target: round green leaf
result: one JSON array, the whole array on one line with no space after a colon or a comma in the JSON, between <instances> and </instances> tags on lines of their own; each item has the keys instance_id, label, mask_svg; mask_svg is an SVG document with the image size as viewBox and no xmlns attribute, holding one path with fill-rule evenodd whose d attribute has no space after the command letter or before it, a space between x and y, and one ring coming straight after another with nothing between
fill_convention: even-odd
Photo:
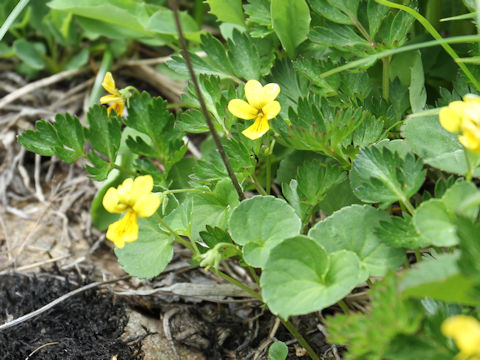
<instances>
[{"instance_id":1,"label":"round green leaf","mask_svg":"<svg viewBox=\"0 0 480 360\"><path fill-rule=\"evenodd\" d=\"M269 353L269 360L284 360L287 358L288 354L288 348L286 344L284 342L280 341L275 341L269 348L268 355Z\"/></svg>"},{"instance_id":2,"label":"round green leaf","mask_svg":"<svg viewBox=\"0 0 480 360\"><path fill-rule=\"evenodd\" d=\"M368 271L369 276L383 276L389 269L394 270L403 263L405 251L401 249L395 249L381 242L375 233L375 227L379 225L380 220L388 220L388 216L385 212L370 206L353 205L344 208L322 221L318 223L310 230L308 235L314 239L326 249L330 253L343 249L352 251L357 254L361 261Z\"/></svg>"},{"instance_id":3,"label":"round green leaf","mask_svg":"<svg viewBox=\"0 0 480 360\"><path fill-rule=\"evenodd\" d=\"M230 218L230 231L232 238L237 244L245 246L243 250L245 259L251 266L262 267L267 259L271 248L278 244L281 240L299 234L301 227L301 221L292 207L288 205L285 201L271 196L257 196L243 201L233 212Z\"/></svg>"},{"instance_id":4,"label":"round green leaf","mask_svg":"<svg viewBox=\"0 0 480 360\"><path fill-rule=\"evenodd\" d=\"M314 240L305 236L296 236L283 241L272 249L261 278L262 296L272 312L284 318L294 315L299 315L321 310L337 302L347 295L361 280L361 267L360 260L353 252L344 250L328 254L326 250Z\"/></svg>"},{"instance_id":5,"label":"round green leaf","mask_svg":"<svg viewBox=\"0 0 480 360\"><path fill-rule=\"evenodd\" d=\"M130 243L126 243L124 248L115 248L115 253L122 268L130 275L139 278L152 278L162 272L171 260L173 256L173 249L171 237L167 234L161 231L155 218L151 217L146 219L138 218L139 230L138 239L134 242Z\"/></svg>"},{"instance_id":6,"label":"round green leaf","mask_svg":"<svg viewBox=\"0 0 480 360\"><path fill-rule=\"evenodd\" d=\"M417 209L413 218L414 224L417 230L431 245L440 246L452 246L458 244L459 240L456 234L456 228L450 216L446 204L440 199L431 199L421 204Z\"/></svg>"},{"instance_id":7,"label":"round green leaf","mask_svg":"<svg viewBox=\"0 0 480 360\"><path fill-rule=\"evenodd\" d=\"M436 168L452 173L463 175L467 172L467 165L463 148L459 142L456 134L450 133L443 128L440 123L437 115L428 115L424 116L412 117L406 119L402 134L413 151L422 158L424 162ZM480 177L480 169L476 169L475 175Z\"/></svg>"}]
</instances>

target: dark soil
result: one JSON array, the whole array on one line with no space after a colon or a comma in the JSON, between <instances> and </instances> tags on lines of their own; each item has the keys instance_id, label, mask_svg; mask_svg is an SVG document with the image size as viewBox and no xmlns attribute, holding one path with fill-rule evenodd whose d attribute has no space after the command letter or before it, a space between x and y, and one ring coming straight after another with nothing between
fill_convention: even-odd
<instances>
[{"instance_id":1,"label":"dark soil","mask_svg":"<svg viewBox=\"0 0 480 360\"><path fill-rule=\"evenodd\" d=\"M12 327L0 331L0 356L2 360L17 360L36 359L49 360L112 359L116 355L118 360L129 359L143 359L140 339L127 343L119 338L128 320L125 314L125 306L106 291L93 289L77 294L38 316ZM78 280L74 281L65 276L54 276L42 277L19 275L0 275L0 324L10 321L39 308L66 293L83 285Z\"/></svg>"}]
</instances>

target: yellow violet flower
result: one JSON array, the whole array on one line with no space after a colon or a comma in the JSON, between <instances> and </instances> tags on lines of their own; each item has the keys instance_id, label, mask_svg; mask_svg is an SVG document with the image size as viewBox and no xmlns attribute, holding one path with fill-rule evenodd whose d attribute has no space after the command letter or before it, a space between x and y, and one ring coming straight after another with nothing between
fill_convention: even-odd
<instances>
[{"instance_id":1,"label":"yellow violet flower","mask_svg":"<svg viewBox=\"0 0 480 360\"><path fill-rule=\"evenodd\" d=\"M463 315L457 315L447 319L442 323L441 330L445 336L453 338L460 352L455 359L460 360L480 360L480 324L474 317Z\"/></svg>"},{"instance_id":2,"label":"yellow violet flower","mask_svg":"<svg viewBox=\"0 0 480 360\"><path fill-rule=\"evenodd\" d=\"M468 94L463 99L463 101L455 101L450 103L448 107L442 108L439 115L441 125L448 131L461 133L458 137L461 144L475 153L480 153L480 97L475 95Z\"/></svg>"},{"instance_id":3,"label":"yellow violet flower","mask_svg":"<svg viewBox=\"0 0 480 360\"><path fill-rule=\"evenodd\" d=\"M278 84L274 83L270 83L264 86L256 80L249 80L245 85L244 89L246 98L248 102L240 99L232 99L228 104L228 110L236 117L246 120L251 120L256 117L255 123L243 131L242 134L252 140L258 139L266 133L270 128L269 121L278 115L281 109L280 103L275 100L280 92L280 88Z\"/></svg>"},{"instance_id":4,"label":"yellow violet flower","mask_svg":"<svg viewBox=\"0 0 480 360\"><path fill-rule=\"evenodd\" d=\"M100 98L100 104L111 104L107 110L108 116L113 108L118 115L122 116L125 106L125 98L115 86L115 82L111 73L107 72L102 83L103 88L111 95L107 95Z\"/></svg>"},{"instance_id":5,"label":"yellow violet flower","mask_svg":"<svg viewBox=\"0 0 480 360\"><path fill-rule=\"evenodd\" d=\"M111 224L108 228L106 236L109 240L113 241L117 247L123 248L126 242L134 242L138 237L138 231L137 216L144 217L149 217L153 215L160 205L160 201L159 197L151 193L153 186L153 178L149 175L136 177L135 179L128 178L117 188L112 187L108 189L103 199L102 203L105 209L111 213L121 213L126 212L125 216L121 219Z\"/></svg>"}]
</instances>

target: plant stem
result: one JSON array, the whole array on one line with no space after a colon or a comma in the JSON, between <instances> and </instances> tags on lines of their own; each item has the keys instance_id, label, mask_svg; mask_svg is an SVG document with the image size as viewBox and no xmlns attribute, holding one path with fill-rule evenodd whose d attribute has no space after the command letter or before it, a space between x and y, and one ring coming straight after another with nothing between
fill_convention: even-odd
<instances>
[{"instance_id":1,"label":"plant stem","mask_svg":"<svg viewBox=\"0 0 480 360\"><path fill-rule=\"evenodd\" d=\"M102 83L106 73L111 66L113 62L113 55L108 46L103 55L101 64L95 79L95 81L90 94L89 103L89 107L92 107L93 105L98 103L100 96L101 92L103 91L102 87ZM118 114L116 115L120 116L123 114Z\"/></svg>"},{"instance_id":2,"label":"plant stem","mask_svg":"<svg viewBox=\"0 0 480 360\"><path fill-rule=\"evenodd\" d=\"M267 195L270 195L271 189L271 154L268 154L266 158L266 164L265 162L266 170L266 185L265 190Z\"/></svg>"},{"instance_id":3,"label":"plant stem","mask_svg":"<svg viewBox=\"0 0 480 360\"><path fill-rule=\"evenodd\" d=\"M113 168L119 170L119 171L132 176L137 176L137 173L134 171L123 167L114 163L112 166Z\"/></svg>"},{"instance_id":4,"label":"plant stem","mask_svg":"<svg viewBox=\"0 0 480 360\"><path fill-rule=\"evenodd\" d=\"M312 360L320 360L313 349L296 328L289 321L282 318L278 317L283 324L287 329L297 340L307 351ZM262 296L252 289L245 285L239 281L220 271L215 269L211 269L211 271L225 280L241 288L263 303L264 302Z\"/></svg>"},{"instance_id":5,"label":"plant stem","mask_svg":"<svg viewBox=\"0 0 480 360\"><path fill-rule=\"evenodd\" d=\"M254 268L250 266L248 266L248 270L249 270L251 276L258 285L260 282L257 274L256 273Z\"/></svg>"},{"instance_id":6,"label":"plant stem","mask_svg":"<svg viewBox=\"0 0 480 360\"><path fill-rule=\"evenodd\" d=\"M350 310L346 304L343 299L339 301L338 304L344 313L348 315L349 313L350 315Z\"/></svg>"},{"instance_id":7,"label":"plant stem","mask_svg":"<svg viewBox=\"0 0 480 360\"><path fill-rule=\"evenodd\" d=\"M20 0L0 28L0 41L1 41L8 30L14 22L21 12L29 2L29 0Z\"/></svg>"},{"instance_id":8,"label":"plant stem","mask_svg":"<svg viewBox=\"0 0 480 360\"><path fill-rule=\"evenodd\" d=\"M183 245L191 251L194 255L195 256L200 254L200 253L196 245L193 240L189 242L184 239L174 230L168 225L158 213L155 213L156 216L160 224L164 227L174 236L176 241Z\"/></svg>"},{"instance_id":9,"label":"plant stem","mask_svg":"<svg viewBox=\"0 0 480 360\"><path fill-rule=\"evenodd\" d=\"M287 320L280 317L279 318L282 323L287 329L298 341L302 347L306 349L308 354L312 360L320 360L320 359L313 349L291 322Z\"/></svg>"},{"instance_id":10,"label":"plant stem","mask_svg":"<svg viewBox=\"0 0 480 360\"><path fill-rule=\"evenodd\" d=\"M251 176L250 174L250 178L252 182L259 194L263 195L261 196L266 196L267 194L259 182L255 175L256 174L252 174Z\"/></svg>"},{"instance_id":11,"label":"plant stem","mask_svg":"<svg viewBox=\"0 0 480 360\"><path fill-rule=\"evenodd\" d=\"M184 37L179 17L177 0L169 0L170 7L172 8L179 38L180 43L185 61L191 77L201 108L201 109L218 150L224 163L228 173L237 192L240 201L244 200L245 196L241 187L228 159L212 120L208 111L196 77L187 48L186 41Z\"/></svg>"},{"instance_id":12,"label":"plant stem","mask_svg":"<svg viewBox=\"0 0 480 360\"><path fill-rule=\"evenodd\" d=\"M247 292L254 297L259 300L263 303L263 300L261 295L255 291L239 281L220 271L213 268L212 267L211 271L225 280L239 287Z\"/></svg>"},{"instance_id":13,"label":"plant stem","mask_svg":"<svg viewBox=\"0 0 480 360\"><path fill-rule=\"evenodd\" d=\"M389 98L389 71L391 59L391 56L387 56L389 57L382 58L382 96L387 102Z\"/></svg>"},{"instance_id":14,"label":"plant stem","mask_svg":"<svg viewBox=\"0 0 480 360\"><path fill-rule=\"evenodd\" d=\"M368 277L366 281L370 289L373 288L374 284Z\"/></svg>"},{"instance_id":15,"label":"plant stem","mask_svg":"<svg viewBox=\"0 0 480 360\"><path fill-rule=\"evenodd\" d=\"M429 32L431 36L437 40L443 40L442 36L438 32L432 25L428 20L419 13L413 9L407 6L399 4L386 0L375 0L376 2L386 6L402 10L408 13L413 16L416 20L420 22L423 27ZM448 43L442 42L440 44L444 49L454 60L460 68L472 83L479 92L480 90L480 83L476 78L470 71L464 63L458 62L459 56L451 46Z\"/></svg>"},{"instance_id":16,"label":"plant stem","mask_svg":"<svg viewBox=\"0 0 480 360\"><path fill-rule=\"evenodd\" d=\"M310 205L310 206L307 211L303 220L302 219L303 226L303 230L301 231L305 234L307 233L308 229L309 222L311 217L313 213L313 211L316 205Z\"/></svg>"},{"instance_id":17,"label":"plant stem","mask_svg":"<svg viewBox=\"0 0 480 360\"><path fill-rule=\"evenodd\" d=\"M421 262L422 261L422 257L421 253L419 249L416 249L415 251L415 255L417 263Z\"/></svg>"}]
</instances>

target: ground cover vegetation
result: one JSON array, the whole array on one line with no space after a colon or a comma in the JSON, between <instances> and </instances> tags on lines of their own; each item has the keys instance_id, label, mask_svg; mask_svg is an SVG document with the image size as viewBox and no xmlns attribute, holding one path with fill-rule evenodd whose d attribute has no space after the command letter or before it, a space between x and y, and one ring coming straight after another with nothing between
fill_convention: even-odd
<instances>
[{"instance_id":1,"label":"ground cover vegetation","mask_svg":"<svg viewBox=\"0 0 480 360\"><path fill-rule=\"evenodd\" d=\"M91 207L92 222L115 244L115 253L122 268L135 278L154 278L171 262L176 242L191 251L191 262L242 288L269 308L315 360L320 358L308 341L290 322L289 317L323 311L336 304L341 311L324 319L328 342L346 346L345 359L480 359L479 288L480 224L478 220L480 161L479 1L295 0L215 0L176 2L119 0L97 1L52 0L48 1L6 1L0 5L1 37L0 56L19 57L18 71L28 76L80 67L96 56L101 61L85 120L70 114L58 114L53 122L41 120L17 139L27 150L71 163L83 158L93 181L104 182ZM172 78L188 80L179 104L174 104L132 86L117 88L115 63L132 54L137 43L170 49L171 59L157 70ZM237 261L250 276L242 282L221 271L223 262ZM284 359L289 355L287 345L275 341L268 352L271 359ZM371 302L363 312L357 310L353 293L366 292ZM191 156L187 139L201 139L199 156Z\"/></svg>"}]
</instances>

